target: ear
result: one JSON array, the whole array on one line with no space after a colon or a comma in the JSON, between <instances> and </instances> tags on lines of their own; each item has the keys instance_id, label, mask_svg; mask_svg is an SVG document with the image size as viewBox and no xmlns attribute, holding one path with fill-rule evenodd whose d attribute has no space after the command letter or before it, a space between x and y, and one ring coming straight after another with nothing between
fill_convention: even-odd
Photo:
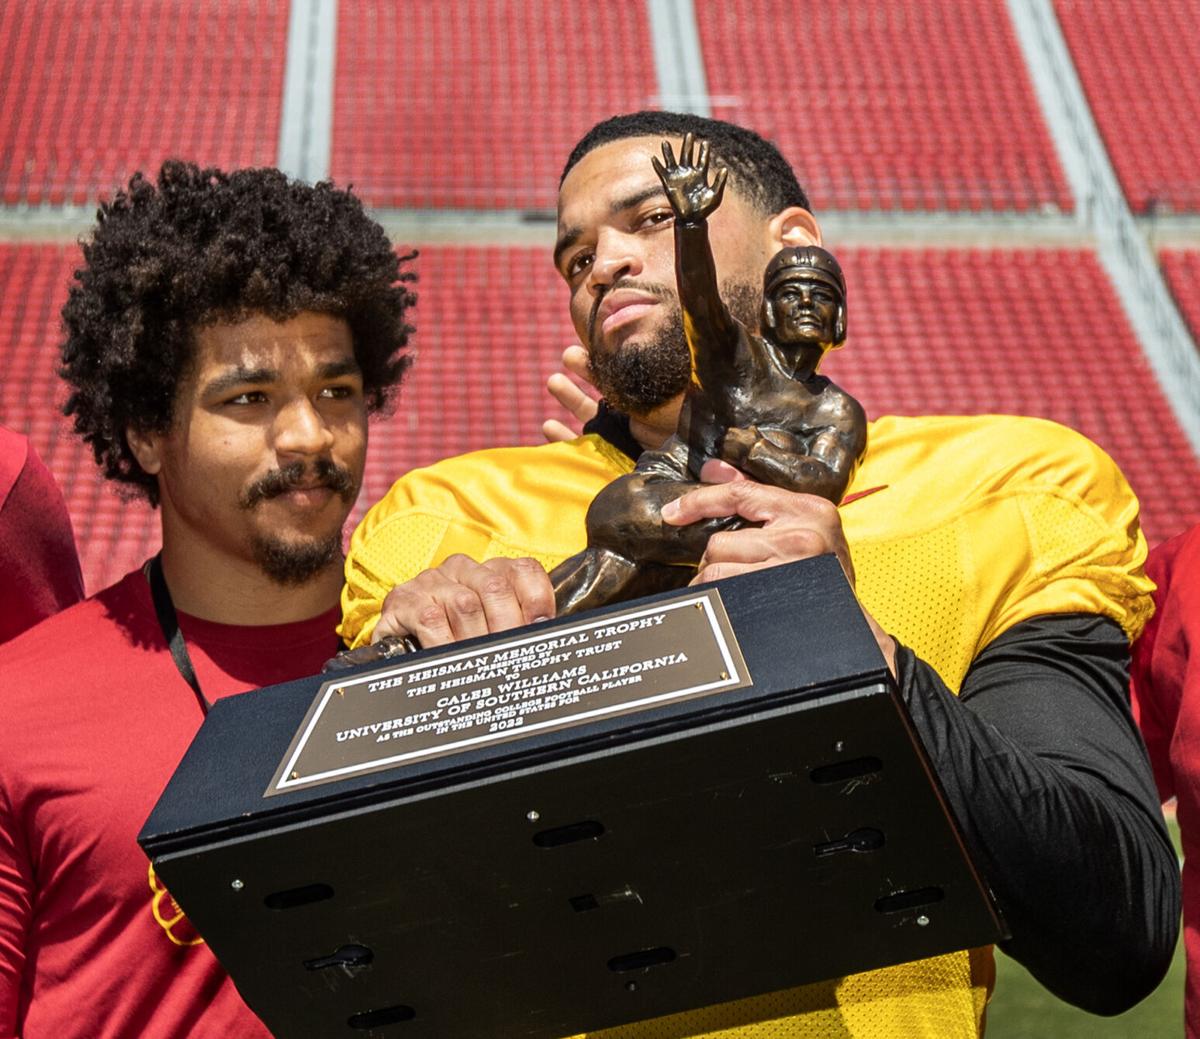
<instances>
[{"instance_id":1,"label":"ear","mask_svg":"<svg viewBox=\"0 0 1200 1039\"><path fill-rule=\"evenodd\" d=\"M773 304L769 296L764 295L762 304L760 321L762 326L762 330L775 331L776 323Z\"/></svg>"},{"instance_id":2,"label":"ear","mask_svg":"<svg viewBox=\"0 0 1200 1039\"><path fill-rule=\"evenodd\" d=\"M844 304L839 304L837 313L833 347L839 347L844 343L847 333L847 311Z\"/></svg>"},{"instance_id":3,"label":"ear","mask_svg":"<svg viewBox=\"0 0 1200 1039\"><path fill-rule=\"evenodd\" d=\"M823 242L821 231L815 217L810 211L798 206L792 206L781 211L771 218L768 225L769 231L776 245L776 252L779 248L811 245L821 246Z\"/></svg>"},{"instance_id":4,"label":"ear","mask_svg":"<svg viewBox=\"0 0 1200 1039\"><path fill-rule=\"evenodd\" d=\"M128 426L125 431L126 442L141 469L149 475L156 476L162 467L162 446L163 438L162 434L142 431Z\"/></svg>"}]
</instances>

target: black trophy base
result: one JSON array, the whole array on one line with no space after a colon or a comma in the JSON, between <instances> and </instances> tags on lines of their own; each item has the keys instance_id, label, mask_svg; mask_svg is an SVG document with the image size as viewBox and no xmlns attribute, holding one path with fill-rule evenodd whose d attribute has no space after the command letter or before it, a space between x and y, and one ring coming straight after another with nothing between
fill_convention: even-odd
<instances>
[{"instance_id":1,"label":"black trophy base","mask_svg":"<svg viewBox=\"0 0 1200 1039\"><path fill-rule=\"evenodd\" d=\"M743 689L571 726L550 734L269 797L262 796L320 680L267 690L219 703L141 837L157 870L261 1019L281 1039L375 1036L555 1039L989 943L1003 930L966 855L871 638L835 563L819 560L768 575L749 575L718 586L753 682ZM806 635L814 616L842 618Z\"/></svg>"}]
</instances>

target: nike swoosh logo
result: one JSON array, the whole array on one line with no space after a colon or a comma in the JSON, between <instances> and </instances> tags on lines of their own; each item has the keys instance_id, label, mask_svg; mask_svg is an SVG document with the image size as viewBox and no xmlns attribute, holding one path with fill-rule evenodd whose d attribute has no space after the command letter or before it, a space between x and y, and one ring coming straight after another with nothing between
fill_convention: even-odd
<instances>
[{"instance_id":1,"label":"nike swoosh logo","mask_svg":"<svg viewBox=\"0 0 1200 1039\"><path fill-rule=\"evenodd\" d=\"M842 500L839 507L843 506L877 492L886 489L890 485L879 485L845 496Z\"/></svg>"}]
</instances>

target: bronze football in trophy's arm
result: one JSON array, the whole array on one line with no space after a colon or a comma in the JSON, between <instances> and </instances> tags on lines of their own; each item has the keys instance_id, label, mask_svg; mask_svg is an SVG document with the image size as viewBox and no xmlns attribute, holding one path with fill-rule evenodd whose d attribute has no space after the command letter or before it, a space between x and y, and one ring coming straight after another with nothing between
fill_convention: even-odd
<instances>
[{"instance_id":1,"label":"bronze football in trophy's arm","mask_svg":"<svg viewBox=\"0 0 1200 1039\"><path fill-rule=\"evenodd\" d=\"M651 160L675 214L676 281L693 371L675 435L659 450L644 452L633 472L609 485L596 497L587 515L588 548L551 571L559 613L570 613L686 584L691 579L712 533L742 525L738 517L709 520L678 528L662 522L660 509L698 484L703 462L721 458L760 481L840 502L866 446L866 416L859 403L816 370L826 351L843 343L846 333L845 279L834 256L817 246L787 247L773 257L765 272L758 334L735 320L721 296L708 235L707 218L720 206L729 172L722 166L709 179L709 145L687 134L677 162L670 142L663 141L663 161Z\"/></svg>"}]
</instances>

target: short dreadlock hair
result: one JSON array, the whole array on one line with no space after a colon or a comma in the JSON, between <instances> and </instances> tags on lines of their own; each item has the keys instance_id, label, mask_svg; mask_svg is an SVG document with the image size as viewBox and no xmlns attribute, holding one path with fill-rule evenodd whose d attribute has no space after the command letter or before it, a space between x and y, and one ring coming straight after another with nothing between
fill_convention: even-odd
<instances>
[{"instance_id":1,"label":"short dreadlock hair","mask_svg":"<svg viewBox=\"0 0 1200 1039\"><path fill-rule=\"evenodd\" d=\"M644 110L612 117L597 124L579 141L568 158L560 179L560 185L572 168L588 153L601 145L634 137L681 137L690 132L710 143L714 161L730 168L736 192L764 213L772 215L794 205L811 211L811 205L792 168L775 145L755 132L731 123L690 114L653 110Z\"/></svg>"},{"instance_id":2,"label":"short dreadlock hair","mask_svg":"<svg viewBox=\"0 0 1200 1039\"><path fill-rule=\"evenodd\" d=\"M139 172L100 211L92 238L83 244L84 266L77 271L62 313L66 331L60 374L72 388L64 409L108 478L157 505L157 482L140 468L126 441L126 429L164 433L171 424L178 386L193 360L195 331L217 322L236 322L258 312L283 322L306 310L342 317L349 325L369 412L386 408L412 358L403 351L413 330L405 315L417 297L405 286L417 276L402 267L416 255L397 257L383 231L351 193L324 182L312 186L291 180L277 169L247 169L229 173L168 160L153 183Z\"/></svg>"}]
</instances>

